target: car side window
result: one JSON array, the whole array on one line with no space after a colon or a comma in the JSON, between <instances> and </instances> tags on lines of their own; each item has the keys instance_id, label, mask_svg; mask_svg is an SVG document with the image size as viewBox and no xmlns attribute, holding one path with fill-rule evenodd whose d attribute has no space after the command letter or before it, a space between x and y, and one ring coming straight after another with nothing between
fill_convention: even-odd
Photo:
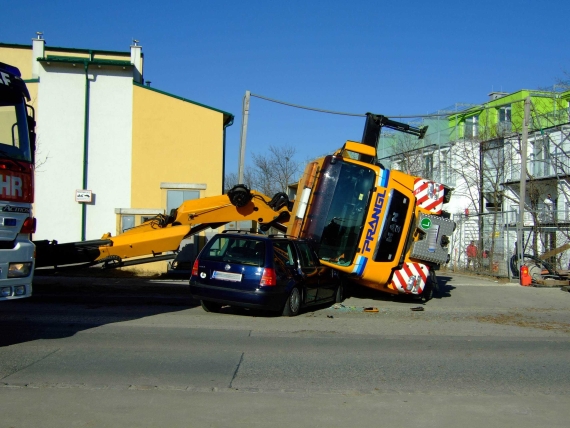
<instances>
[{"instance_id":1,"label":"car side window","mask_svg":"<svg viewBox=\"0 0 570 428\"><path fill-rule=\"evenodd\" d=\"M291 276L290 275L286 266L283 260L277 253L278 252L274 252L274 268L277 275L279 278Z\"/></svg>"},{"instance_id":2,"label":"car side window","mask_svg":"<svg viewBox=\"0 0 570 428\"><path fill-rule=\"evenodd\" d=\"M216 258L220 256L223 252L226 249L223 247L227 246L227 240L223 239L215 239L210 245L207 255L212 258Z\"/></svg>"},{"instance_id":3,"label":"car side window","mask_svg":"<svg viewBox=\"0 0 570 428\"><path fill-rule=\"evenodd\" d=\"M276 273L279 277L291 277L290 269L288 269L288 266L293 266L294 262L293 263L291 244L288 242L279 242L273 241L274 255L274 266Z\"/></svg>"},{"instance_id":4,"label":"car side window","mask_svg":"<svg viewBox=\"0 0 570 428\"><path fill-rule=\"evenodd\" d=\"M274 251L276 255L278 255L286 266L294 266L295 264L294 250L290 241L273 241Z\"/></svg>"},{"instance_id":5,"label":"car side window","mask_svg":"<svg viewBox=\"0 0 570 428\"><path fill-rule=\"evenodd\" d=\"M303 242L299 242L298 245L302 267L313 267L317 266L317 264L312 251L308 244Z\"/></svg>"}]
</instances>

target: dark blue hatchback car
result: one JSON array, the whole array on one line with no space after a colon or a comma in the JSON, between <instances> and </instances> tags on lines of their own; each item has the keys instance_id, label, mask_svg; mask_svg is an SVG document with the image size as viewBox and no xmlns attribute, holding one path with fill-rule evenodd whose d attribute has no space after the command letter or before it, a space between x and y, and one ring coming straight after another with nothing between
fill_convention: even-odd
<instances>
[{"instance_id":1,"label":"dark blue hatchback car","mask_svg":"<svg viewBox=\"0 0 570 428\"><path fill-rule=\"evenodd\" d=\"M190 292L193 297L200 300L204 310L208 312L218 312L223 305L239 306L280 312L287 316L296 316L303 307L329 302L342 301L343 288L341 279L336 271L321 265L315 253L306 241L284 236L264 235L246 232L224 232L214 236L201 251L194 263L190 280Z\"/></svg>"}]
</instances>

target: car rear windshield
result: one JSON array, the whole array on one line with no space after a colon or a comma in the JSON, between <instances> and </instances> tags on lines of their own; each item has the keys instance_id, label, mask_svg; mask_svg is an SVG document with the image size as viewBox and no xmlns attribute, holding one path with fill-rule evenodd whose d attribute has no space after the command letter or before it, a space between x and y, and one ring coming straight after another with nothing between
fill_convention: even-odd
<instances>
[{"instance_id":1,"label":"car rear windshield","mask_svg":"<svg viewBox=\"0 0 570 428\"><path fill-rule=\"evenodd\" d=\"M210 242L200 257L201 260L217 261L221 262L234 263L256 266L263 266L265 258L265 242L259 240L237 237L215 236Z\"/></svg>"}]
</instances>

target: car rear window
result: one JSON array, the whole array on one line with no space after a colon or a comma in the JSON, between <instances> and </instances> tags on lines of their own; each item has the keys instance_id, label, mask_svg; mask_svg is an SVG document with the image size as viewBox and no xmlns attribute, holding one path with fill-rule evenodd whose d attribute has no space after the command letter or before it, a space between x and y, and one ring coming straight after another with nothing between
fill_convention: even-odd
<instances>
[{"instance_id":1,"label":"car rear window","mask_svg":"<svg viewBox=\"0 0 570 428\"><path fill-rule=\"evenodd\" d=\"M263 266L265 258L265 242L259 240L235 237L215 236L206 248L200 258L206 260L233 263L237 263L255 266Z\"/></svg>"}]
</instances>

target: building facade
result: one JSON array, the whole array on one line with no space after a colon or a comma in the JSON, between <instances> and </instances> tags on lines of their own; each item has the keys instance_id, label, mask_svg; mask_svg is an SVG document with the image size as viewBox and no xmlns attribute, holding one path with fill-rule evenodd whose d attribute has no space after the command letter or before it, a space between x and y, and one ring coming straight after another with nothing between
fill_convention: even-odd
<instances>
[{"instance_id":1,"label":"building facade","mask_svg":"<svg viewBox=\"0 0 570 428\"><path fill-rule=\"evenodd\" d=\"M158 90L144 80L142 47L135 43L126 51L108 51L47 46L40 34L30 45L0 44L0 61L16 66L29 86L37 122L37 146L34 213L39 225L33 240L56 239L59 243L98 239L107 231L114 235L157 214L165 214L180 205L183 200L221 194L223 187L226 128L233 123L234 116L227 112Z\"/></svg>"},{"instance_id":2,"label":"building facade","mask_svg":"<svg viewBox=\"0 0 570 428\"><path fill-rule=\"evenodd\" d=\"M570 91L558 92L521 90L511 94L491 92L489 102L479 105L462 105L463 109L446 109L447 116L425 119L423 124L429 124L428 136L422 141L398 140L396 136L388 136L382 144L383 162L387 166L441 182L454 189L450 204L446 207L458 225L451 244L452 266L466 267L465 249L472 240L478 245L480 257L479 268L490 271L494 274L508 276L512 273L510 263L515 247L520 195L521 151L525 99L529 98L531 107L528 122L527 172L523 234L526 254L543 257L557 268L567 269L570 256L568 251L555 251L570 242L570 124Z\"/></svg>"}]
</instances>

